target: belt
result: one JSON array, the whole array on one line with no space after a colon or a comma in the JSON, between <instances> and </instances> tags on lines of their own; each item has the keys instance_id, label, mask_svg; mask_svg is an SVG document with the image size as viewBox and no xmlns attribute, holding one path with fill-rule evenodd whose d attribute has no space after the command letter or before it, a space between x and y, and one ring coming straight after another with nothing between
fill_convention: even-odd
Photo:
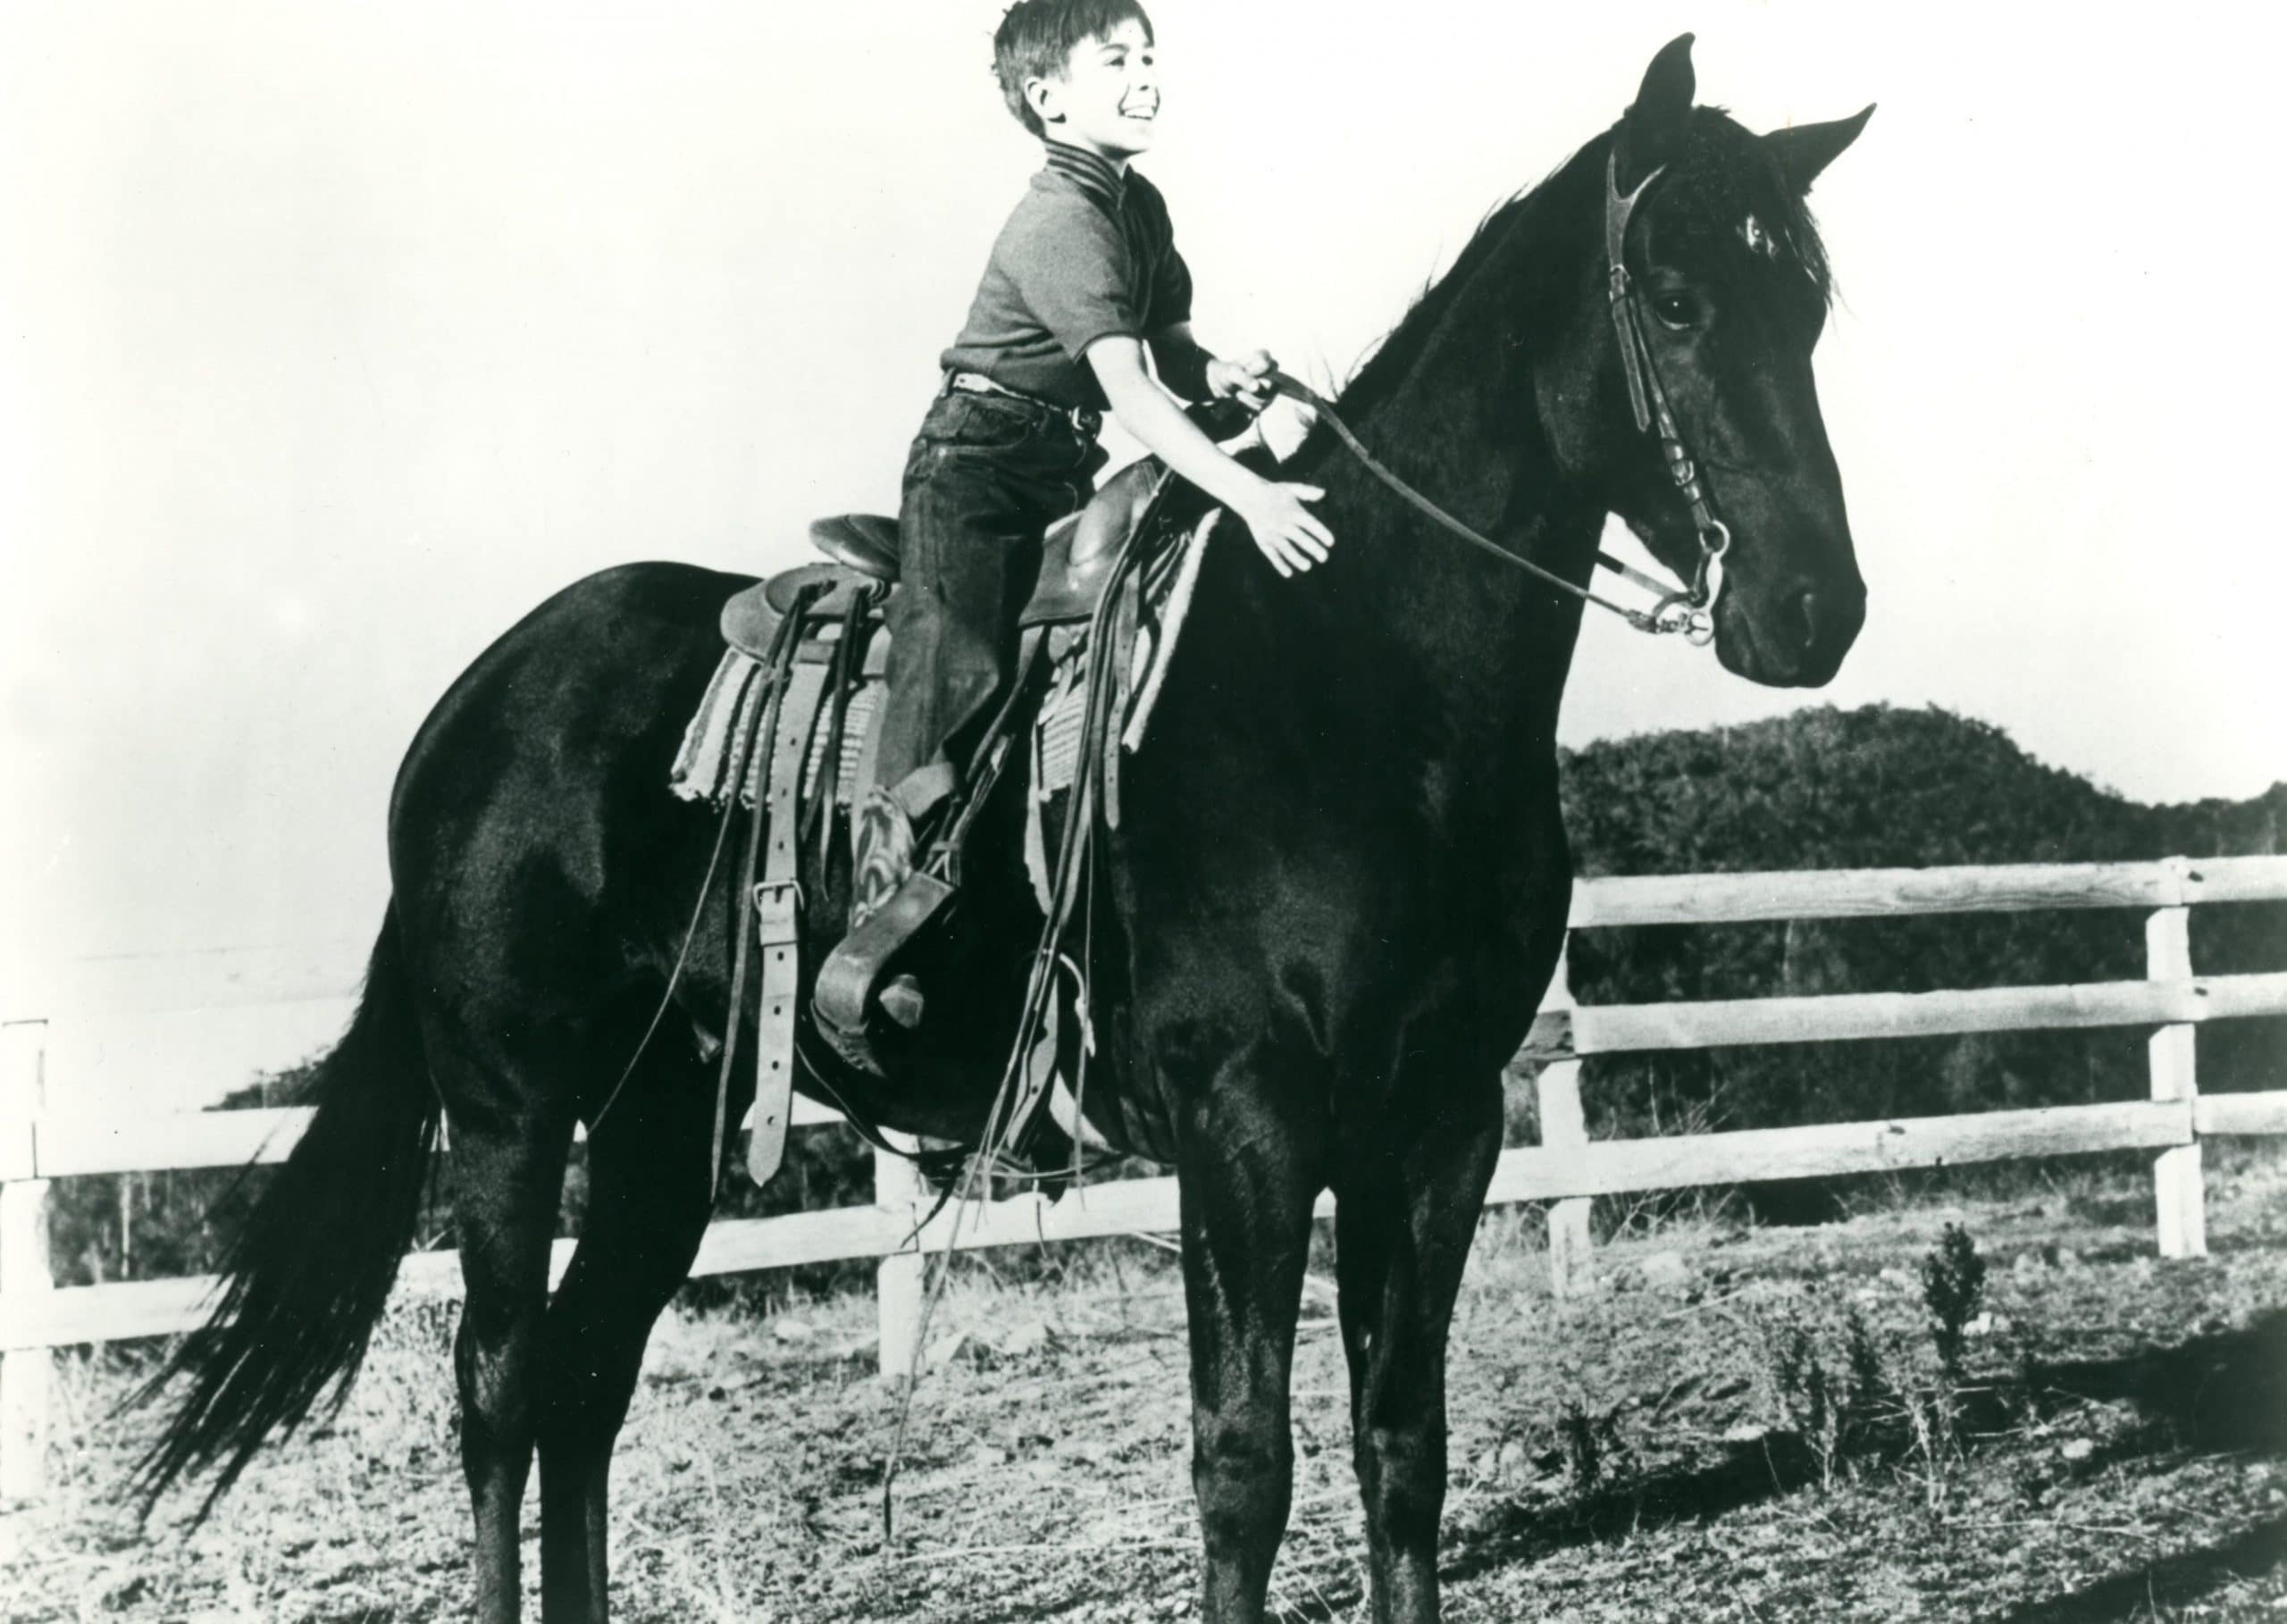
<instances>
[{"instance_id":1,"label":"belt","mask_svg":"<svg viewBox=\"0 0 2287 1624\"><path fill-rule=\"evenodd\" d=\"M1006 387L982 374L957 370L947 373L942 393L963 393L997 397L1014 400L1067 419L1077 433L1092 438L1102 429L1102 414L1094 408L1085 406L1066 406Z\"/></svg>"}]
</instances>

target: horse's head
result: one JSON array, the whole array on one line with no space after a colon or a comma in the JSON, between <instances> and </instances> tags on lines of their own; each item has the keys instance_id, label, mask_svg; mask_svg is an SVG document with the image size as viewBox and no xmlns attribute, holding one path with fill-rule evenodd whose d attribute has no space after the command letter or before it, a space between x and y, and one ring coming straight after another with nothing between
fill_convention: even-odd
<instances>
[{"instance_id":1,"label":"horse's head","mask_svg":"<svg viewBox=\"0 0 2287 1624\"><path fill-rule=\"evenodd\" d=\"M1598 459L1607 501L1662 562L1688 582L1698 570L1704 539L1723 544L1713 624L1718 654L1726 668L1768 685L1822 685L1834 675L1864 620L1865 587L1856 566L1839 473L1818 405L1811 359L1830 302L1825 261L1804 199L1814 179L1858 135L1872 108L1847 120L1755 135L1714 108L1696 108L1688 34L1663 49L1649 66L1636 100L1596 161L1609 172L1607 238L1619 227L1629 314L1603 327L1598 440L1611 448ZM1704 531L1662 445L1663 406L1676 439L1696 469L1706 516L1721 527ZM1627 352L1632 341L1638 356L1631 383Z\"/></svg>"}]
</instances>

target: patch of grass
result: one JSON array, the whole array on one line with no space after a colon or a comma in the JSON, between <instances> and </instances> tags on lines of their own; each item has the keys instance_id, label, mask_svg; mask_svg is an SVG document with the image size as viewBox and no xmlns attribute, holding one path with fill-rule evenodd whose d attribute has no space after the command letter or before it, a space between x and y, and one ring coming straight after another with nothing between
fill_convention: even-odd
<instances>
[{"instance_id":1,"label":"patch of grass","mask_svg":"<svg viewBox=\"0 0 2287 1624\"><path fill-rule=\"evenodd\" d=\"M1973 1331L1991 1322L1985 1315L1987 1266L1966 1228L1948 1221L1917 1266L1925 1350L1882 1339L1856 1302L1839 1300L1831 1289L1799 1288L1769 1302L1754 1323L1763 1384L1777 1428L1800 1446L1823 1494L1873 1468L1889 1466L1931 1513L1946 1510L1969 1457L1971 1433L1997 1436L2031 1425L2039 1416L2044 1367L2022 1345L2015 1371L1972 1385L1966 1372L1966 1347Z\"/></svg>"},{"instance_id":2,"label":"patch of grass","mask_svg":"<svg viewBox=\"0 0 2287 1624\"><path fill-rule=\"evenodd\" d=\"M1814 1464L1821 1490L1830 1493L1874 1434L1873 1409L1890 1391L1870 1334L1854 1307L1835 1313L1828 1303L1807 1304L1801 1295L1792 1295L1764 1313L1757 1326L1770 1401L1778 1427L1799 1439Z\"/></svg>"}]
</instances>

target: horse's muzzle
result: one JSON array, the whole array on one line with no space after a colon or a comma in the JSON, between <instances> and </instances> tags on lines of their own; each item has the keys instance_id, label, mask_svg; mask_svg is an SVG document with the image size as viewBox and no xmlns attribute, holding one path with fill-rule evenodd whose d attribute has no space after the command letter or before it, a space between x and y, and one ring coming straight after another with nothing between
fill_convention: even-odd
<instances>
[{"instance_id":1,"label":"horse's muzzle","mask_svg":"<svg viewBox=\"0 0 2287 1624\"><path fill-rule=\"evenodd\" d=\"M1736 580L1718 607L1716 647L1719 658L1727 670L1768 686L1821 687L1834 678L1864 623L1867 595L1862 583L1852 582L1794 582L1775 591L1743 590Z\"/></svg>"}]
</instances>

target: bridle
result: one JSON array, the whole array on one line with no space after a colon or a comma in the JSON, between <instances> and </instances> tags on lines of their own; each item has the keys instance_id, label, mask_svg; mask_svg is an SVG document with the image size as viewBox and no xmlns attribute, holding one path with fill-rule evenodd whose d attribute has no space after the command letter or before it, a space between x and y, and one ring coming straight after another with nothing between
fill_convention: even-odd
<instances>
[{"instance_id":1,"label":"bridle","mask_svg":"<svg viewBox=\"0 0 2287 1624\"><path fill-rule=\"evenodd\" d=\"M1608 299L1637 430L1655 432L1671 480L1689 506L1700 551L1692 585L1680 596L1663 599L1654 612L1656 617L1674 604L1680 612L1680 624L1661 630L1681 630L1694 645L1703 645L1713 636L1713 609L1722 585L1722 560L1731 542L1730 529L1715 515L1696 465L1683 442L1655 357L1643 331L1642 317L1624 255L1628 228L1639 201L1664 173L1666 165L1655 166L1626 195L1617 186L1617 143L1605 164L1604 243L1608 276Z\"/></svg>"},{"instance_id":2,"label":"bridle","mask_svg":"<svg viewBox=\"0 0 2287 1624\"><path fill-rule=\"evenodd\" d=\"M1456 538L1575 597L1613 612L1640 632L1682 635L1694 646L1705 646L1714 635L1713 608L1723 584L1722 560L1730 544L1730 532L1715 514L1695 461L1683 442L1654 355L1646 339L1625 255L1627 231L1638 205L1666 170L1656 166L1625 195L1617 188L1616 151L1608 155L1605 171L1604 239L1609 304L1630 402L1638 431L1656 433L1668 473L1690 509L1700 551L1690 585L1676 589L1599 549L1596 562L1658 596L1651 610L1638 609L1614 601L1491 540L1421 494L1374 456L1321 394L1281 372L1271 374L1273 388L1311 407L1359 462L1391 490Z\"/></svg>"}]
</instances>

